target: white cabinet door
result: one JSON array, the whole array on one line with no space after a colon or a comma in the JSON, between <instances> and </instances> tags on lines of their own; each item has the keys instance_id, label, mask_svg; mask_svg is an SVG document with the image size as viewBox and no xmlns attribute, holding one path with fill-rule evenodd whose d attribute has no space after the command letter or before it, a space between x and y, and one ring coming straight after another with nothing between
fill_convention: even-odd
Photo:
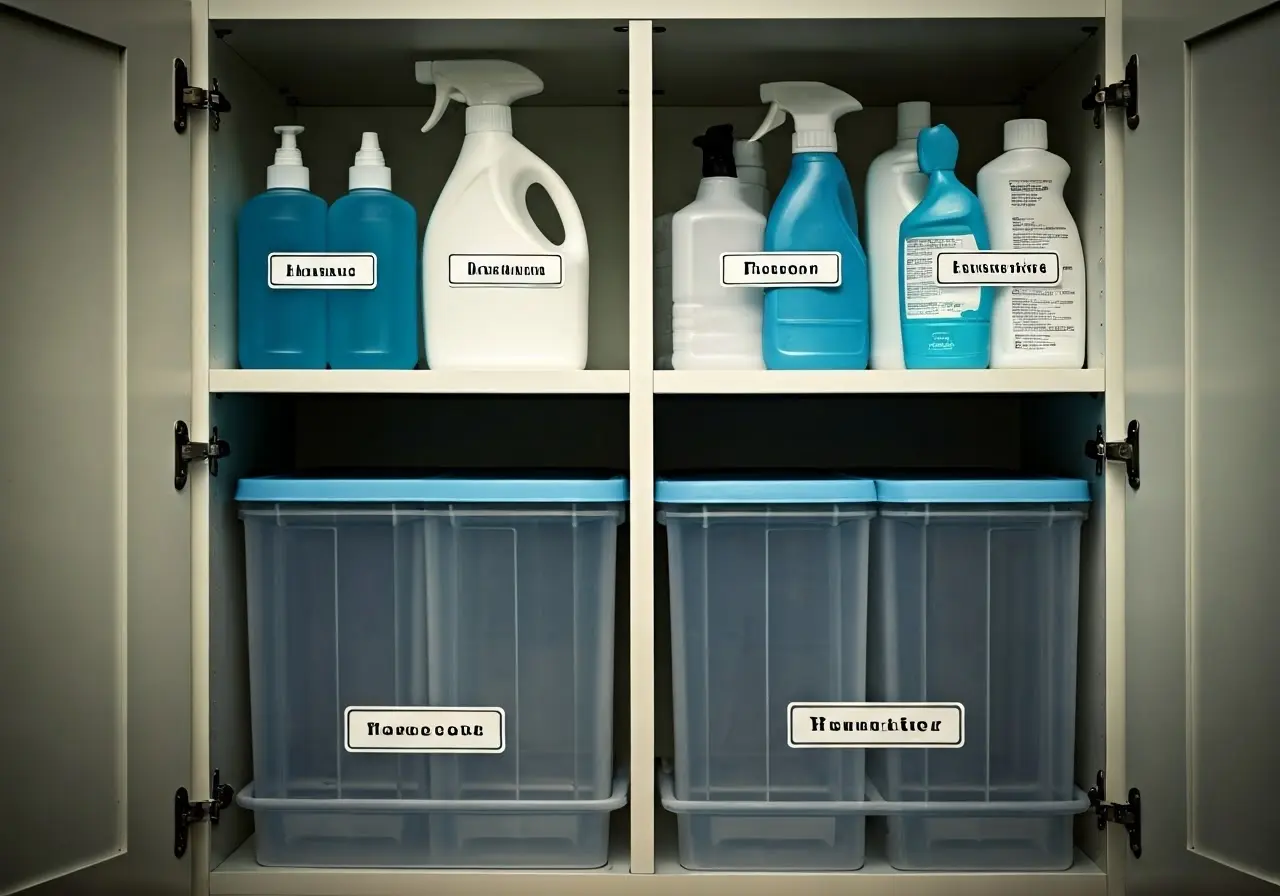
<instances>
[{"instance_id":1,"label":"white cabinet door","mask_svg":"<svg viewBox=\"0 0 1280 896\"><path fill-rule=\"evenodd\" d=\"M174 489L174 421L191 417L191 146L173 127L172 59L188 55L192 30L190 4L184 0L23 0L0 4L0 352L0 496L0 722L4 744L0 769L0 893L166 896L191 892L192 853L180 862L173 853L175 788L191 785L190 497Z\"/></svg>"},{"instance_id":2,"label":"white cabinet door","mask_svg":"<svg viewBox=\"0 0 1280 896\"><path fill-rule=\"evenodd\" d=\"M1141 858L1125 855L1126 896L1279 896L1280 883L1280 696L1280 588L1277 584L1280 524L1280 297L1275 262L1280 246L1280 127L1273 103L1280 84L1280 5L1254 0L1123 0L1123 51L1139 56L1139 127L1124 134L1126 416L1141 422L1141 486L1126 499L1127 783L1141 791ZM1126 798L1113 787L1110 800Z\"/></svg>"}]
</instances>

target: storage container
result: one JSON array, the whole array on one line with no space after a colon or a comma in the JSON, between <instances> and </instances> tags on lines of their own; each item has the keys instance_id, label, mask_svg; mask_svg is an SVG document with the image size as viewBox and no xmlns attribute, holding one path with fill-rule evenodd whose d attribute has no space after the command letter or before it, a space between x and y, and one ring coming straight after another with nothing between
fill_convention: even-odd
<instances>
[{"instance_id":1,"label":"storage container","mask_svg":"<svg viewBox=\"0 0 1280 896\"><path fill-rule=\"evenodd\" d=\"M267 865L442 867L597 867L606 861L609 812L626 803L625 779L613 780L612 749L616 532L625 512L626 480L428 478L410 479L261 478L242 480L237 488L246 535L254 784L239 800L256 814L257 861ZM465 735L464 723L488 727L484 738L419 741L361 739L370 718L414 732L424 717L404 710L432 708L424 733Z\"/></svg>"},{"instance_id":2,"label":"storage container","mask_svg":"<svg viewBox=\"0 0 1280 896\"><path fill-rule=\"evenodd\" d=\"M660 480L657 486L658 519L667 527L670 575L675 752L673 774L662 794L663 805L678 816L680 863L690 869L802 871L858 869L864 862L864 752L859 749L796 749L789 747L787 706L789 702L864 700L868 540L875 490L871 480L813 478L781 480ZM814 811L815 800L829 804L829 811Z\"/></svg>"},{"instance_id":3,"label":"storage container","mask_svg":"<svg viewBox=\"0 0 1280 896\"><path fill-rule=\"evenodd\" d=\"M1091 498L1083 480L876 480L880 509L874 526L870 623L870 700L890 702L958 702L964 705L964 738L962 747L872 750L870 775L881 795L890 802L966 803L973 807L971 814L899 814L888 817L887 858L895 868L910 870L1062 870L1073 864L1072 817L1088 806L1074 782L1074 734L1081 529Z\"/></svg>"}]
</instances>

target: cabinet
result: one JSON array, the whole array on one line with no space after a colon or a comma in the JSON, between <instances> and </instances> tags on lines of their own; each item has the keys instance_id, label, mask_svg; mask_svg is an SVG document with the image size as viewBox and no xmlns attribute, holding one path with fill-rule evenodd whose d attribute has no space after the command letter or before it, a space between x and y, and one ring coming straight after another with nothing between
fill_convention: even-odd
<instances>
[{"instance_id":1,"label":"cabinet","mask_svg":"<svg viewBox=\"0 0 1280 896\"><path fill-rule=\"evenodd\" d=\"M1276 893L1278 831L1269 809L1280 778L1274 755L1277 607L1267 555L1280 498L1268 459L1277 452L1278 312L1267 274L1280 186L1274 163L1280 132L1265 108L1277 71L1280 12L1259 0L1203 4L1146 0L797 1L781 5L567 0L535 18L517 2L221 0L10 0L0 7L0 83L4 83L0 329L6 438L0 461L8 508L0 548L9 582L0 612L0 708L8 724L1 892L285 894L697 893L1048 894ZM1124 827L1078 818L1076 866L1053 874L897 873L874 854L859 873L787 875L685 872L676 861L671 820L655 802L655 761L671 748L670 670L664 543L652 524L654 475L679 468L866 466L891 462L915 466L1005 466L1090 477L1096 500L1085 538L1079 653L1077 783L1088 788L1102 769L1109 801L1141 789L1141 857L1132 854ZM610 864L591 873L262 869L251 857L252 819L235 805L189 827L190 846L175 858L175 789L208 800L213 769L234 789L250 778L242 534L232 498L237 477L298 467L411 464L610 466L628 473L633 495L620 563L616 756L630 767L630 803L614 820ZM754 92L762 80L826 79L856 94L868 109L841 122L840 143L858 195L866 162L892 139L892 104L926 97L961 137L963 178L998 151L999 124L1021 110L1048 120L1051 146L1074 166L1068 194L1084 238L1090 282L1088 362L1082 371L704 373L654 370L651 218L680 204L698 176L689 137L722 119L749 130L764 113ZM515 109L515 132L562 173L582 206L592 250L589 369L546 373L243 371L234 364L233 223L237 206L260 187L276 124L299 122L316 192L334 199L360 130L379 130L400 191L426 216L456 154L462 115L422 137L429 91L413 83L414 60L476 53L511 56L542 74L547 91ZM1097 73L1114 84L1138 55L1137 129L1112 109L1097 130L1081 103ZM232 104L214 130L208 111L191 111L185 132L174 129L174 57L185 59L193 86L219 85ZM175 489L175 421L206 441L215 425L233 452ZM1117 462L1098 473L1082 447L1099 429L1116 442L1140 421L1140 488ZM784 145L767 146L771 183L781 183Z\"/></svg>"}]
</instances>

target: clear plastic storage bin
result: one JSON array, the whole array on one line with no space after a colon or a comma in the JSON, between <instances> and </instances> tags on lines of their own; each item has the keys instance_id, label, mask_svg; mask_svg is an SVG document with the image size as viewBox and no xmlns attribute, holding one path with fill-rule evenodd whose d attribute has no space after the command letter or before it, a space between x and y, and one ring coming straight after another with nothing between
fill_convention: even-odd
<instances>
[{"instance_id":1,"label":"clear plastic storage bin","mask_svg":"<svg viewBox=\"0 0 1280 896\"><path fill-rule=\"evenodd\" d=\"M658 517L668 531L675 728L674 777L662 780L662 804L678 817L680 863L691 870L857 870L864 863L864 753L861 749L801 750L788 746L787 704L805 701L858 701L864 699L869 525L874 512L874 485L870 480L814 479L777 481L660 481L657 486Z\"/></svg>"},{"instance_id":2,"label":"clear plastic storage bin","mask_svg":"<svg viewBox=\"0 0 1280 896\"><path fill-rule=\"evenodd\" d=\"M246 535L254 780L239 801L255 813L257 859L264 865L378 867L588 868L606 863L609 813L626 801L626 780L612 775L612 744L616 538L627 494L623 480L420 478L416 479L245 479L237 488ZM432 708L447 741L392 740L360 741L369 719L386 719L393 735L434 733L411 708ZM423 753L423 748L469 751ZM349 729L346 710L357 708Z\"/></svg>"},{"instance_id":3,"label":"clear plastic storage bin","mask_svg":"<svg viewBox=\"0 0 1280 896\"><path fill-rule=\"evenodd\" d=\"M872 750L870 777L886 801L932 804L919 814L892 814L888 819L887 858L895 868L906 870L1063 870L1073 862L1072 816L1088 807L1074 780L1074 736L1081 528L1090 500L1086 481L1039 478L1035 480L876 480L880 508L873 535L870 625L870 699L889 702L959 702L965 707L963 747Z\"/></svg>"}]
</instances>

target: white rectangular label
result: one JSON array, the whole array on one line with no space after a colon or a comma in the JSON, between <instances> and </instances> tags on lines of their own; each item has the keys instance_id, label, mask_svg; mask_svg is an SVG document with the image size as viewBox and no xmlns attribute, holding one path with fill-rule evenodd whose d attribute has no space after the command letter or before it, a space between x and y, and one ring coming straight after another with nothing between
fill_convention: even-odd
<instances>
[{"instance_id":1,"label":"white rectangular label","mask_svg":"<svg viewBox=\"0 0 1280 896\"><path fill-rule=\"evenodd\" d=\"M940 286L962 286L1057 285L1061 279L1060 261L1057 252L1005 252L988 250L967 252L938 252L935 262L935 282Z\"/></svg>"},{"instance_id":2,"label":"white rectangular label","mask_svg":"<svg viewBox=\"0 0 1280 896\"><path fill-rule=\"evenodd\" d=\"M505 749L505 711L498 707L414 707L352 706L345 710L345 747L348 752L387 753L502 753Z\"/></svg>"},{"instance_id":3,"label":"white rectangular label","mask_svg":"<svg viewBox=\"0 0 1280 896\"><path fill-rule=\"evenodd\" d=\"M841 253L837 252L765 252L761 253L722 253L721 258L721 285L727 287L784 288L793 287L839 287L842 283Z\"/></svg>"},{"instance_id":4,"label":"white rectangular label","mask_svg":"<svg viewBox=\"0 0 1280 896\"><path fill-rule=\"evenodd\" d=\"M374 253L304 253L294 254L272 253L268 255L268 286L272 289L322 289L371 290L377 286L377 259Z\"/></svg>"},{"instance_id":5,"label":"white rectangular label","mask_svg":"<svg viewBox=\"0 0 1280 896\"><path fill-rule=\"evenodd\" d=\"M563 256L556 254L530 254L526 255L449 255L449 285L461 287L560 287L563 283Z\"/></svg>"},{"instance_id":6,"label":"white rectangular label","mask_svg":"<svg viewBox=\"0 0 1280 896\"><path fill-rule=\"evenodd\" d=\"M793 748L957 748L964 746L964 707L958 703L790 703L788 707L788 745Z\"/></svg>"}]
</instances>

